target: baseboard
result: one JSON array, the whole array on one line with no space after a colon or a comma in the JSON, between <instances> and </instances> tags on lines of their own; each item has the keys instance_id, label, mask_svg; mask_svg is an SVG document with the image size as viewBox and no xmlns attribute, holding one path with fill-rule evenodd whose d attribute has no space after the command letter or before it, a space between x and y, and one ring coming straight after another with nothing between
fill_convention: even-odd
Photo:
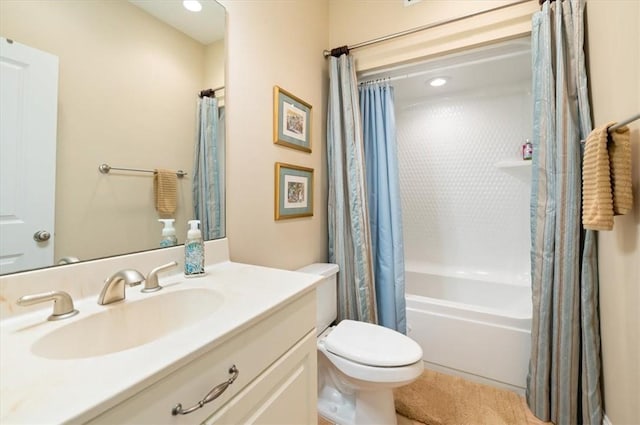
<instances>
[{"instance_id":1,"label":"baseboard","mask_svg":"<svg viewBox=\"0 0 640 425\"><path fill-rule=\"evenodd\" d=\"M606 412L603 416L603 418L602 425L613 425L609 418L607 417Z\"/></svg>"}]
</instances>

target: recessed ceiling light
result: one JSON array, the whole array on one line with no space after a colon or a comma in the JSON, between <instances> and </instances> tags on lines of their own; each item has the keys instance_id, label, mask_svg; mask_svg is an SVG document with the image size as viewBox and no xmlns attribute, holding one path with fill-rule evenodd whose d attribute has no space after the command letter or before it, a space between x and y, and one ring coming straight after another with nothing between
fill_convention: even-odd
<instances>
[{"instance_id":1,"label":"recessed ceiling light","mask_svg":"<svg viewBox=\"0 0 640 425\"><path fill-rule=\"evenodd\" d=\"M429 84L434 87L439 87L445 85L448 81L448 79L444 77L436 77L438 78L434 78L429 81Z\"/></svg>"},{"instance_id":2,"label":"recessed ceiling light","mask_svg":"<svg viewBox=\"0 0 640 425\"><path fill-rule=\"evenodd\" d=\"M200 2L197 0L184 0L183 2L183 6L188 10L194 12L198 12L202 10L202 6Z\"/></svg>"}]
</instances>

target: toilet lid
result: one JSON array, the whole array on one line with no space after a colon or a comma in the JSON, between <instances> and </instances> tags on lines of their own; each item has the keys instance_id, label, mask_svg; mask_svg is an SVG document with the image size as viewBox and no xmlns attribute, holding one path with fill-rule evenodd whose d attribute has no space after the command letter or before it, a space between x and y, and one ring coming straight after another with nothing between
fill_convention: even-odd
<instances>
[{"instance_id":1,"label":"toilet lid","mask_svg":"<svg viewBox=\"0 0 640 425\"><path fill-rule=\"evenodd\" d=\"M358 363L371 366L394 367L412 364L422 359L422 349L416 342L404 335L388 328L363 322L348 320L343 320L328 334L324 341L325 346L328 351L334 354Z\"/></svg>"}]
</instances>

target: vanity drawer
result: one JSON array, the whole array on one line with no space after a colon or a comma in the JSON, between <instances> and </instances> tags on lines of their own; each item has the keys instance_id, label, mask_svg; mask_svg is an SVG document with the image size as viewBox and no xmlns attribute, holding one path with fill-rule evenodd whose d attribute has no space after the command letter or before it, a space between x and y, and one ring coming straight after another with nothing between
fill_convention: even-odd
<instances>
[{"instance_id":1,"label":"vanity drawer","mask_svg":"<svg viewBox=\"0 0 640 425\"><path fill-rule=\"evenodd\" d=\"M213 414L274 363L315 327L315 290L277 310L260 322L242 332L140 392L88 422L92 424L193 424L200 423ZM239 372L237 379L216 399L190 414L174 416L170 412L179 402L185 410L196 404L215 386L230 379L229 369L234 364Z\"/></svg>"},{"instance_id":2,"label":"vanity drawer","mask_svg":"<svg viewBox=\"0 0 640 425\"><path fill-rule=\"evenodd\" d=\"M284 355L206 421L203 425L271 424L286 425L314 424L317 420L317 358L316 335L315 330L310 332Z\"/></svg>"}]
</instances>

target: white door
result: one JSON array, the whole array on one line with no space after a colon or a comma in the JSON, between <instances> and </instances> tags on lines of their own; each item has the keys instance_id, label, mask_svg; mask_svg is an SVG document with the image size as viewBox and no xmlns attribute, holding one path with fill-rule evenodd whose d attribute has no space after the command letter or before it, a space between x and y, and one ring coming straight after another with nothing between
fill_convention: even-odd
<instances>
[{"instance_id":1,"label":"white door","mask_svg":"<svg viewBox=\"0 0 640 425\"><path fill-rule=\"evenodd\" d=\"M53 265L56 140L58 84L58 57L4 38L0 38L0 255L0 274ZM49 234L51 238L38 242L33 235L41 231L42 240Z\"/></svg>"}]
</instances>

